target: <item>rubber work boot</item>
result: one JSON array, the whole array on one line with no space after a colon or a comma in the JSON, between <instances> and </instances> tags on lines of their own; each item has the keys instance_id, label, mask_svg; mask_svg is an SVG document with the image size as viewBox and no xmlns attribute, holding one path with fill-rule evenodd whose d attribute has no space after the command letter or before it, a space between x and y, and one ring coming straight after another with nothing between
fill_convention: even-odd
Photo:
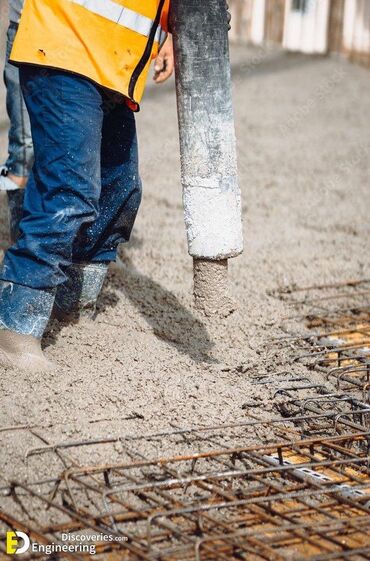
<instances>
[{"instance_id":1,"label":"rubber work boot","mask_svg":"<svg viewBox=\"0 0 370 561\"><path fill-rule=\"evenodd\" d=\"M0 329L0 364L6 367L17 368L29 372L43 372L52 370L55 366L44 354L41 348L41 340L30 335L25 335L4 329Z\"/></svg>"},{"instance_id":2,"label":"rubber work boot","mask_svg":"<svg viewBox=\"0 0 370 561\"><path fill-rule=\"evenodd\" d=\"M96 303L104 282L108 269L108 263L97 263L85 264L74 264L70 266L64 271L67 277L66 281L57 288L52 317L62 322L75 323L82 319L94 319L96 312Z\"/></svg>"},{"instance_id":3,"label":"rubber work boot","mask_svg":"<svg viewBox=\"0 0 370 561\"><path fill-rule=\"evenodd\" d=\"M41 349L41 340L49 320L54 300L55 293L54 289L35 289L12 282L0 280L0 364L7 367L15 367L31 372L51 370L52 365L44 355Z\"/></svg>"}]
</instances>

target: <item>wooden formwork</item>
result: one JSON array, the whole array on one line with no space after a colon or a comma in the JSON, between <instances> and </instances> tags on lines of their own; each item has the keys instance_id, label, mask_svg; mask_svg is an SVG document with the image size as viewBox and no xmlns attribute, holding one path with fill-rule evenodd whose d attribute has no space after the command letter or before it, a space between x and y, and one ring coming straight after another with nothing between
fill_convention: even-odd
<instances>
[{"instance_id":1,"label":"wooden formwork","mask_svg":"<svg viewBox=\"0 0 370 561\"><path fill-rule=\"evenodd\" d=\"M265 39L276 43L281 44L283 40L284 27L285 11L285 0L266 0L265 9Z\"/></svg>"},{"instance_id":2,"label":"wooden formwork","mask_svg":"<svg viewBox=\"0 0 370 561\"><path fill-rule=\"evenodd\" d=\"M251 30L252 16L253 0L229 0L228 4L232 15L232 22L231 39L238 41L249 41L251 38Z\"/></svg>"},{"instance_id":3,"label":"wooden formwork","mask_svg":"<svg viewBox=\"0 0 370 561\"><path fill-rule=\"evenodd\" d=\"M370 2L367 0L346 0L344 13L343 34L343 39L342 52L351 60L370 67Z\"/></svg>"},{"instance_id":4,"label":"wooden formwork","mask_svg":"<svg viewBox=\"0 0 370 561\"><path fill-rule=\"evenodd\" d=\"M335 2L330 2L330 8L328 30L328 48L329 52L341 52L343 45L343 32L344 14L345 0L338 0Z\"/></svg>"}]
</instances>

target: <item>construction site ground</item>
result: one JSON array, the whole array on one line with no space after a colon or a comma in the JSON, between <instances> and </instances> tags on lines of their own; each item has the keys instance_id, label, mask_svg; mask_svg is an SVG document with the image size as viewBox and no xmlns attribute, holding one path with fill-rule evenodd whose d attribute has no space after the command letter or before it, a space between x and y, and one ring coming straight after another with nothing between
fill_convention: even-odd
<instances>
[{"instance_id":1,"label":"construction site ground","mask_svg":"<svg viewBox=\"0 0 370 561\"><path fill-rule=\"evenodd\" d=\"M137 118L144 199L130 244L120 248L119 263L111 267L99 304L97 318L77 326L51 322L44 343L46 353L57 365L55 372L39 375L1 370L0 428L19 427L19 431L1 431L1 485L15 479L22 482L29 476L25 453L39 444L24 427L35 427L50 445L56 442L144 434L170 428L243 422L250 413L266 421L280 416L275 395L283 375L307 377L313 384L330 384L322 373L292 360L291 348L276 345L276 339L286 334L285 323L292 310L285 300L275 296L280 289L370 278L369 239L370 71L341 59L288 54L272 48L255 48L239 45L232 48L235 117L243 207L245 253L230 262L230 284L236 310L225 319L206 319L198 315L192 304L192 261L187 252L181 194L178 137L174 81L162 87L150 86ZM1 197L1 240L7 239L5 198ZM289 322L290 332L303 333L306 325L298 318ZM269 376L269 384L256 385L250 382L257 374ZM84 453L84 463L94 462L94 448ZM5 155L6 139L4 126L1 135L1 154ZM246 441L249 446L254 442L253 430Z\"/></svg>"}]
</instances>

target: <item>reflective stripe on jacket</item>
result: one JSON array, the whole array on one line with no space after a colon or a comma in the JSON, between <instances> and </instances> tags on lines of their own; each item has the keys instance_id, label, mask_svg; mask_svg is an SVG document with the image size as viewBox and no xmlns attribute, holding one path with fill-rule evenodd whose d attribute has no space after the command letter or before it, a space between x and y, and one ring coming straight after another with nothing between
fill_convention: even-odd
<instances>
[{"instance_id":1,"label":"reflective stripe on jacket","mask_svg":"<svg viewBox=\"0 0 370 561\"><path fill-rule=\"evenodd\" d=\"M26 0L14 46L10 57L12 62L34 64L71 71L87 77L102 86L122 94L138 105L143 95L147 73L152 59L158 53L159 47L166 35L169 4L170 0Z\"/></svg>"}]
</instances>

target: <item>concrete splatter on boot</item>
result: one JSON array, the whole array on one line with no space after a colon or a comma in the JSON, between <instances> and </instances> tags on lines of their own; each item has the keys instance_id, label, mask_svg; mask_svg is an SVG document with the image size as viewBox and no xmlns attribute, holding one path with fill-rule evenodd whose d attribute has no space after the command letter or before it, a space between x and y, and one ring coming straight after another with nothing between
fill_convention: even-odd
<instances>
[{"instance_id":1,"label":"concrete splatter on boot","mask_svg":"<svg viewBox=\"0 0 370 561\"><path fill-rule=\"evenodd\" d=\"M84 318L93 319L96 312L96 303L104 282L108 269L108 263L94 263L90 264L74 264L68 267L65 272L67 279L63 284L58 287L55 299L52 317L62 322L75 323Z\"/></svg>"},{"instance_id":2,"label":"concrete splatter on boot","mask_svg":"<svg viewBox=\"0 0 370 561\"><path fill-rule=\"evenodd\" d=\"M55 365L46 357L41 348L41 340L30 335L25 335L0 328L0 365L7 367L20 369L29 372L42 372L49 371L55 368Z\"/></svg>"},{"instance_id":3,"label":"concrete splatter on boot","mask_svg":"<svg viewBox=\"0 0 370 561\"><path fill-rule=\"evenodd\" d=\"M53 365L44 354L41 348L41 339L51 314L55 292L51 290L44 290L31 288L11 282L0 281L0 365L24 370L28 372L42 372L52 369Z\"/></svg>"}]
</instances>

